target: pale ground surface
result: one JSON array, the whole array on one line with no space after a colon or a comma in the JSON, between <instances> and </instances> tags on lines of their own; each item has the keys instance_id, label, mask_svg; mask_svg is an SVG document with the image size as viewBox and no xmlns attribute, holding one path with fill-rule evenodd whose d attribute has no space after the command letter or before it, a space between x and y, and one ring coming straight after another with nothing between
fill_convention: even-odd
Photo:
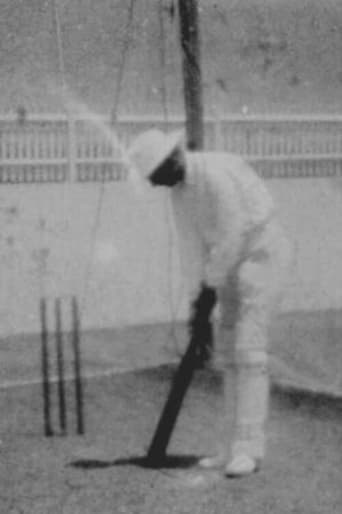
<instances>
[{"instance_id":1,"label":"pale ground surface","mask_svg":"<svg viewBox=\"0 0 342 514\"><path fill-rule=\"evenodd\" d=\"M46 439L42 434L40 391L37 386L0 391L0 410L7 413L0 418L0 432L3 439L0 464L0 511L12 514L62 514L157 513L213 513L232 512L321 514L325 512L337 514L342 510L341 443L342 402L273 391L269 431L269 452L263 467L257 475L241 480L234 481L223 478L221 471L202 472L195 466L187 467L187 456L198 457L211 451L215 443L213 424L218 411L220 387L219 377L211 372L199 372L186 399L170 444L169 453L179 457L173 468L155 470L145 469L139 465L139 459L145 455L169 388L172 368L164 367L158 369L135 372L89 381L86 385L86 437L71 436Z\"/></svg>"},{"instance_id":2,"label":"pale ground surface","mask_svg":"<svg viewBox=\"0 0 342 514\"><path fill-rule=\"evenodd\" d=\"M313 394L305 395L273 388L269 426L269 449L266 461L259 474L243 480L232 481L223 478L221 471L202 472L194 464L194 459L211 451L215 445L216 437L214 428L220 406L221 378L219 372L211 370L198 371L188 393L169 447L169 453L179 457L168 469L153 470L142 468L139 459L145 456L170 386L175 365L149 367L172 360L177 360L176 341L179 349L184 341L184 330L179 329L175 338L170 336L170 327L151 326L120 333L102 332L83 337L84 363L88 371L105 372L114 367L119 371L131 368L149 368L85 380L86 434L83 438L74 435L73 390L68 393L69 436L47 439L42 436L42 408L40 384L0 388L0 435L3 441L0 451L0 512L12 514L143 513L217 513L228 512L261 513L340 513L342 508L341 488L342 484L341 436L342 406L341 400ZM28 342L30 352L10 356L10 344L2 362L8 362L8 366L2 368L2 381L20 377L30 380L37 378L37 366L39 362L39 338ZM54 409L54 419L57 424L57 414Z\"/></svg>"}]
</instances>

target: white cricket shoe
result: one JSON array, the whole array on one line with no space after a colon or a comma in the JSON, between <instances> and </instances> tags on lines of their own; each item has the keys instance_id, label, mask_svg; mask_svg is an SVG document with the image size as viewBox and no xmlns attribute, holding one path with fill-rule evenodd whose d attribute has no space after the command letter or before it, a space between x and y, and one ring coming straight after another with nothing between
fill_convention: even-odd
<instances>
[{"instance_id":1,"label":"white cricket shoe","mask_svg":"<svg viewBox=\"0 0 342 514\"><path fill-rule=\"evenodd\" d=\"M225 470L225 476L231 478L236 478L245 476L253 473L258 471L260 464L259 460L249 456L246 454L240 454L236 455L226 467Z\"/></svg>"},{"instance_id":2,"label":"white cricket shoe","mask_svg":"<svg viewBox=\"0 0 342 514\"><path fill-rule=\"evenodd\" d=\"M218 455L207 457L205 457L199 460L198 464L201 468L206 469L211 469L223 467L226 463L226 456L222 455Z\"/></svg>"}]
</instances>

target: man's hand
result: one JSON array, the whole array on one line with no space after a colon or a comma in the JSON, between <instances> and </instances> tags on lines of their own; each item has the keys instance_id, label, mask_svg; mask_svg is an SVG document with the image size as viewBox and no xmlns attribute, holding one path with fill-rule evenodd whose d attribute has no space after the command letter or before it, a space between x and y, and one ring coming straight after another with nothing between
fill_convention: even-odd
<instances>
[{"instance_id":1,"label":"man's hand","mask_svg":"<svg viewBox=\"0 0 342 514\"><path fill-rule=\"evenodd\" d=\"M215 289L206 285L205 283L202 283L200 293L193 305L194 317L201 318L203 322L208 322L212 312L217 300L217 295Z\"/></svg>"},{"instance_id":2,"label":"man's hand","mask_svg":"<svg viewBox=\"0 0 342 514\"><path fill-rule=\"evenodd\" d=\"M193 338L194 336L198 341L198 364L201 366L210 359L213 347L213 340L212 327L210 319L212 312L217 300L217 295L215 289L212 288L203 283L201 286L201 290L199 295L192 306L192 315L190 321L190 327Z\"/></svg>"}]
</instances>

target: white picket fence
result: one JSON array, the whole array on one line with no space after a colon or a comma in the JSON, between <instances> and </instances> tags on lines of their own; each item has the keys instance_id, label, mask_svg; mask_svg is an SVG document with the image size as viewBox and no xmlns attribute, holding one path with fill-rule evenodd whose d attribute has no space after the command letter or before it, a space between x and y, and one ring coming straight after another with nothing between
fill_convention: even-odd
<instances>
[{"instance_id":1,"label":"white picket fence","mask_svg":"<svg viewBox=\"0 0 342 514\"><path fill-rule=\"evenodd\" d=\"M63 115L49 115L31 116L22 122L14 116L0 116L0 184L60 182L71 181L81 182L125 180L127 171L123 162L121 149L110 142L98 128L98 122L109 125L109 118L101 117L91 120L84 117L71 118ZM206 118L205 123L206 149L224 150L242 155L254 165L259 173L266 178L342 176L342 116L231 116L220 119ZM154 127L170 130L178 129L184 127L184 119L175 117L165 120L160 117L131 117L120 118L113 128L123 147L127 147L134 137L143 130Z\"/></svg>"}]
</instances>

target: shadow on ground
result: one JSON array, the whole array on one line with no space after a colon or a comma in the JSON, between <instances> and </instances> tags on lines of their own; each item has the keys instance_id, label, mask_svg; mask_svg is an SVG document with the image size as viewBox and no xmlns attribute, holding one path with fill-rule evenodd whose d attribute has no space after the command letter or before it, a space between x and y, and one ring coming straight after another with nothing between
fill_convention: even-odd
<instances>
[{"instance_id":1,"label":"shadow on ground","mask_svg":"<svg viewBox=\"0 0 342 514\"><path fill-rule=\"evenodd\" d=\"M107 460L95 459L82 459L76 460L70 463L70 466L83 469L98 469L117 466L136 466L151 469L188 469L197 465L200 457L193 455L168 455L157 461L151 461L145 456L133 456L126 458L119 458L113 461Z\"/></svg>"}]
</instances>

